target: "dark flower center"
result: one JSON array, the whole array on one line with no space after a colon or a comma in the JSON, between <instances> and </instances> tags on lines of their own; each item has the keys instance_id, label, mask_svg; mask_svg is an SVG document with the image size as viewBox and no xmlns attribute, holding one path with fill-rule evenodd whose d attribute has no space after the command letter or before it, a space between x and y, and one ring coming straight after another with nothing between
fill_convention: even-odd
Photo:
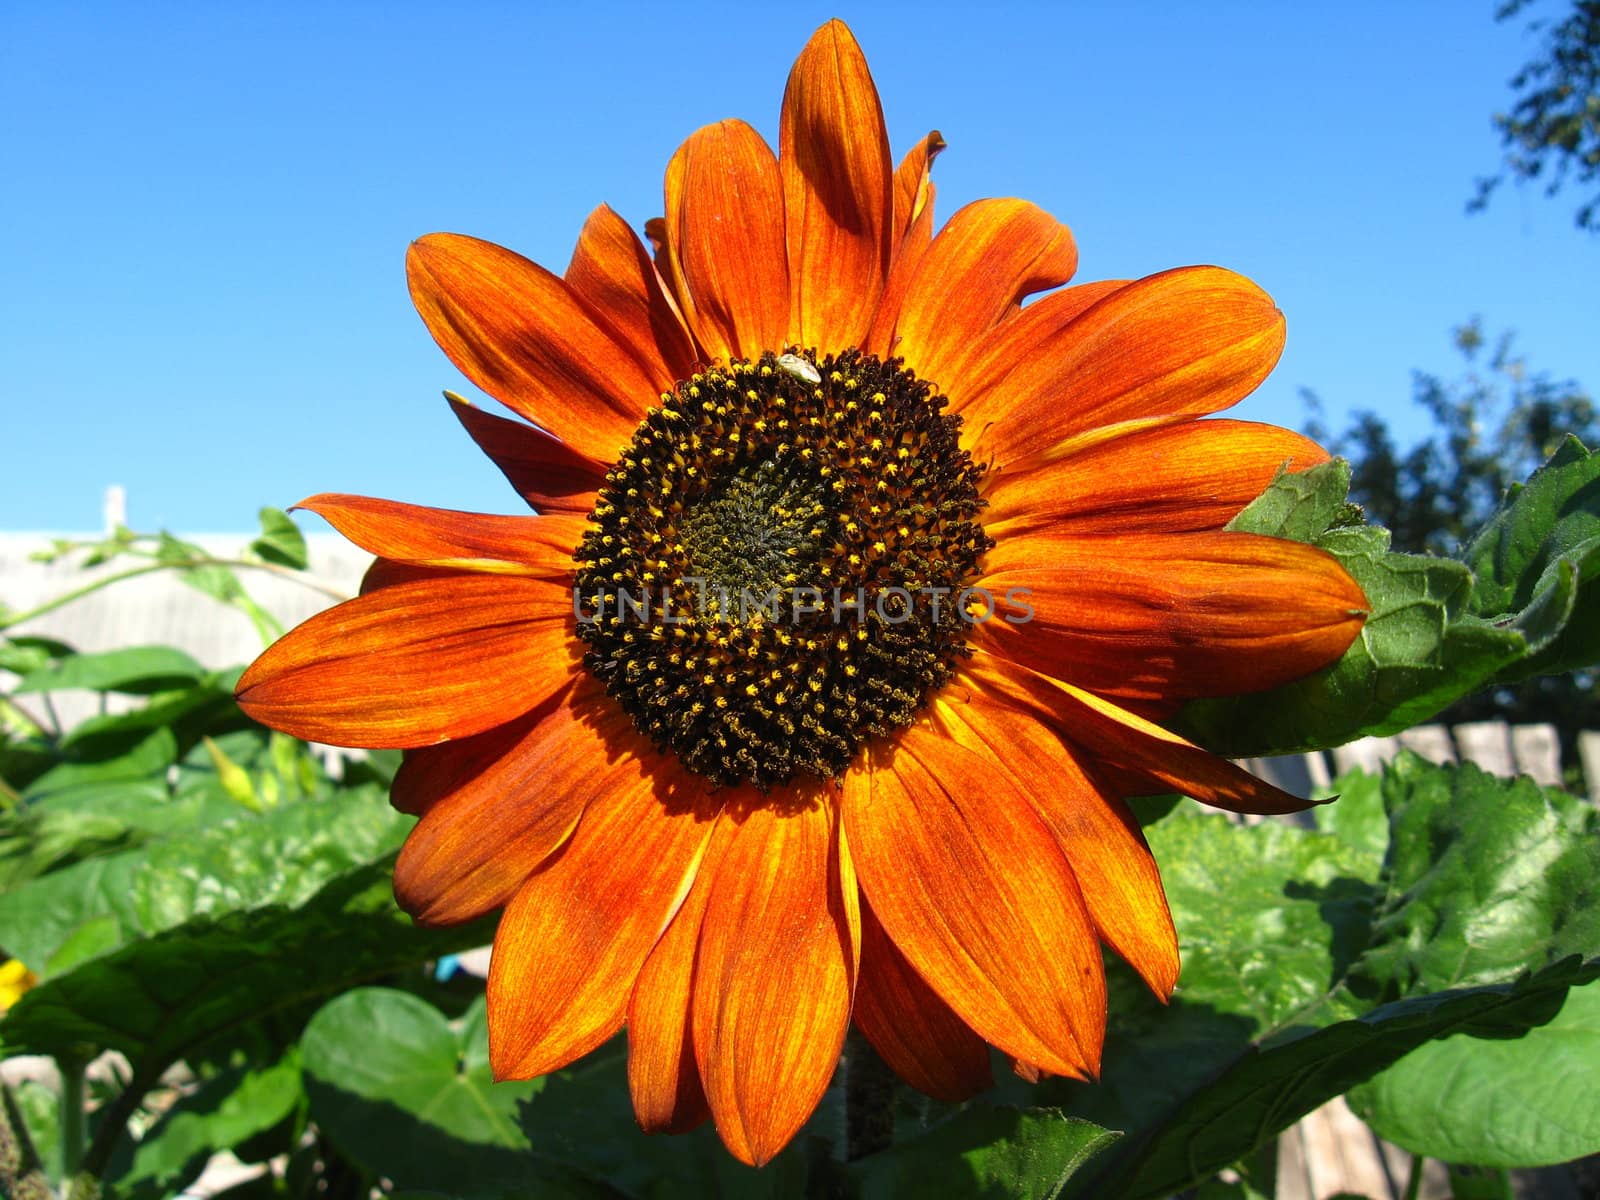
<instances>
[{"instance_id":1,"label":"dark flower center","mask_svg":"<svg viewBox=\"0 0 1600 1200\"><path fill-rule=\"evenodd\" d=\"M962 595L992 543L978 522L982 468L959 446L960 418L943 414L947 400L901 365L852 350L816 361L787 353L697 373L651 410L607 477L578 550L575 607L589 667L650 739L717 784L752 782L765 790L805 772L828 779L842 774L861 742L911 723L925 698L949 679L969 633Z\"/></svg>"}]
</instances>

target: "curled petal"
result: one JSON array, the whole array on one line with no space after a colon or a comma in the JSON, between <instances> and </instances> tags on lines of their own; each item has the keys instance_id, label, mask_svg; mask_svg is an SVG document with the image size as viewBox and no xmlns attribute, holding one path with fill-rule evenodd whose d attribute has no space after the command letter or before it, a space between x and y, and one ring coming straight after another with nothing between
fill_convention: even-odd
<instances>
[{"instance_id":1,"label":"curled petal","mask_svg":"<svg viewBox=\"0 0 1600 1200\"><path fill-rule=\"evenodd\" d=\"M1158 997L1165 1000L1175 988L1179 970L1177 937L1156 864L1134 818L1123 801L1095 776L1086 756L1062 741L1049 726L993 694L980 694L969 679L966 689L947 689L933 704L942 726L960 743L987 757L995 773L1012 775L1054 837L1077 880L1096 932L1138 971Z\"/></svg>"},{"instance_id":2,"label":"curled petal","mask_svg":"<svg viewBox=\"0 0 1600 1200\"><path fill-rule=\"evenodd\" d=\"M318 614L275 643L245 671L237 686L237 702L252 719L304 739L351 747L411 748L475 734L506 722L539 705L568 681L578 661L570 588L559 582L514 576L454 575L394 583Z\"/></svg>"},{"instance_id":3,"label":"curled petal","mask_svg":"<svg viewBox=\"0 0 1600 1200\"><path fill-rule=\"evenodd\" d=\"M1054 727L1063 736L1114 771L1131 794L1179 792L1204 803L1235 812L1274 815L1302 811L1316 803L1280 790L1149 720L1088 691L980 651L963 666L963 677L1005 696L1010 703ZM1048 706L1039 700L1040 693L1050 696Z\"/></svg>"},{"instance_id":4,"label":"curled petal","mask_svg":"<svg viewBox=\"0 0 1600 1200\"><path fill-rule=\"evenodd\" d=\"M930 132L907 153L896 169L893 179L894 218L892 244L899 255L906 251L905 241L916 230L920 218L932 208L933 196L930 174L933 160L948 146L938 130ZM923 239L924 248L931 239L931 230Z\"/></svg>"},{"instance_id":5,"label":"curled petal","mask_svg":"<svg viewBox=\"0 0 1600 1200\"><path fill-rule=\"evenodd\" d=\"M694 1051L692 1011L694 965L705 911L726 846L739 829L736 822L719 818L688 896L646 960L634 988L627 1017L629 1086L637 1120L646 1132L683 1133L701 1124L711 1114ZM747 793L733 796L734 806L752 799Z\"/></svg>"},{"instance_id":6,"label":"curled petal","mask_svg":"<svg viewBox=\"0 0 1600 1200\"><path fill-rule=\"evenodd\" d=\"M529 1078L555 1070L599 1045L621 1026L639 970L692 885L716 814L700 783L659 759L648 776L594 797L565 847L528 878L507 908L496 935L487 990L491 1063L496 1079Z\"/></svg>"},{"instance_id":7,"label":"curled petal","mask_svg":"<svg viewBox=\"0 0 1600 1200\"><path fill-rule=\"evenodd\" d=\"M447 391L445 395L455 416L482 451L490 458L522 498L539 513L587 513L594 507L595 494L604 481L604 468L549 434L532 426L487 413L463 398Z\"/></svg>"},{"instance_id":8,"label":"curled petal","mask_svg":"<svg viewBox=\"0 0 1600 1200\"><path fill-rule=\"evenodd\" d=\"M859 345L865 335L888 271L892 235L891 162L880 103L863 55L848 28L835 18L818 30L796 61L784 97L780 123L780 170L782 174L790 287L790 341L826 352Z\"/></svg>"},{"instance_id":9,"label":"curled petal","mask_svg":"<svg viewBox=\"0 0 1600 1200\"><path fill-rule=\"evenodd\" d=\"M395 868L395 892L400 905L422 925L449 925L469 920L507 904L523 881L568 838L589 802L614 790L638 787L658 761L633 730L631 720L605 697L603 687L590 677L581 676L540 708L503 726L472 737L410 751L395 778L390 795L396 807L422 816L408 837Z\"/></svg>"},{"instance_id":10,"label":"curled petal","mask_svg":"<svg viewBox=\"0 0 1600 1200\"><path fill-rule=\"evenodd\" d=\"M958 1103L993 1085L988 1047L915 972L867 906L862 906L862 965L853 1018L867 1039L896 1075L921 1091L947 1103Z\"/></svg>"},{"instance_id":11,"label":"curled petal","mask_svg":"<svg viewBox=\"0 0 1600 1200\"><path fill-rule=\"evenodd\" d=\"M777 160L759 134L744 122L727 120L700 129L685 142L668 164L665 188L666 215L661 229L667 258L667 277L681 309L700 344L713 359L752 358L784 347L789 321L789 278L786 258L782 184Z\"/></svg>"},{"instance_id":12,"label":"curled petal","mask_svg":"<svg viewBox=\"0 0 1600 1200\"><path fill-rule=\"evenodd\" d=\"M938 131L932 131L906 155L894 175L894 229L891 241L891 263L887 279L863 349L883 357L891 353L894 331L907 290L932 240L935 189L930 180L932 160L947 146Z\"/></svg>"},{"instance_id":13,"label":"curled petal","mask_svg":"<svg viewBox=\"0 0 1600 1200\"><path fill-rule=\"evenodd\" d=\"M909 367L947 392L981 338L1029 294L1063 284L1076 270L1077 251L1069 229L1032 203L1015 199L987 199L971 203L953 215L922 257L899 312L892 353L904 356Z\"/></svg>"},{"instance_id":14,"label":"curled petal","mask_svg":"<svg viewBox=\"0 0 1600 1200\"><path fill-rule=\"evenodd\" d=\"M903 730L894 749L873 748L865 769L852 770L845 778L844 822L866 898L896 947L966 1025L995 1047L1061 1074L1082 1078L1097 1071L1106 1015L1106 994L1099 947L1074 878L1057 845L1024 796L1016 793L1007 776L994 777L987 759L923 724Z\"/></svg>"},{"instance_id":15,"label":"curled petal","mask_svg":"<svg viewBox=\"0 0 1600 1200\"><path fill-rule=\"evenodd\" d=\"M767 1162L789 1141L813 1111L833 1074L848 1025L859 957L859 915L855 880L832 805L820 800L794 805L757 804L742 816L719 861L701 931L693 983L693 1039L702 1080L718 1132L732 1153L754 1166Z\"/></svg>"},{"instance_id":16,"label":"curled petal","mask_svg":"<svg viewBox=\"0 0 1600 1200\"><path fill-rule=\"evenodd\" d=\"M407 273L414 304L437 343L475 385L596 462L610 462L628 442L637 423L660 391L634 356L594 319L561 279L512 251L484 241L455 234L431 234L413 243L407 255Z\"/></svg>"},{"instance_id":17,"label":"curled petal","mask_svg":"<svg viewBox=\"0 0 1600 1200\"><path fill-rule=\"evenodd\" d=\"M564 278L573 292L602 321L620 344L630 348L651 376L658 392L672 389L674 382L691 374L699 354L675 304L668 298L649 253L624 220L609 207L601 204L586 221Z\"/></svg>"}]
</instances>

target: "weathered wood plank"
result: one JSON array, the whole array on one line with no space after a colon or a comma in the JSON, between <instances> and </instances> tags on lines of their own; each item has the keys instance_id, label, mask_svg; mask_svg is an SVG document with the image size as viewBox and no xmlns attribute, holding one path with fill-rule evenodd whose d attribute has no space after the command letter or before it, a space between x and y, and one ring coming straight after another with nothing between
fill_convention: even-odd
<instances>
[{"instance_id":1,"label":"weathered wood plank","mask_svg":"<svg viewBox=\"0 0 1600 1200\"><path fill-rule=\"evenodd\" d=\"M1600 805L1600 731L1583 731L1578 736L1578 747L1588 795L1591 800Z\"/></svg>"},{"instance_id":2,"label":"weathered wood plank","mask_svg":"<svg viewBox=\"0 0 1600 1200\"><path fill-rule=\"evenodd\" d=\"M1369 773L1380 773L1384 763L1390 760L1399 752L1399 741L1392 737L1367 737L1331 750L1336 773L1341 774L1353 768L1359 768Z\"/></svg>"},{"instance_id":3,"label":"weathered wood plank","mask_svg":"<svg viewBox=\"0 0 1600 1200\"><path fill-rule=\"evenodd\" d=\"M1510 727L1503 721L1484 721L1460 724L1454 727L1453 734L1462 760L1473 762L1485 771L1501 777L1511 777L1516 774L1515 759L1512 747Z\"/></svg>"},{"instance_id":4,"label":"weathered wood plank","mask_svg":"<svg viewBox=\"0 0 1600 1200\"><path fill-rule=\"evenodd\" d=\"M1554 726L1549 724L1513 725L1511 732L1513 753L1518 773L1528 775L1542 786L1561 787L1562 773L1559 736Z\"/></svg>"},{"instance_id":5,"label":"weathered wood plank","mask_svg":"<svg viewBox=\"0 0 1600 1200\"><path fill-rule=\"evenodd\" d=\"M1457 754L1448 728L1442 725L1422 725L1402 732L1396 736L1400 744L1430 762L1442 764L1457 762Z\"/></svg>"}]
</instances>

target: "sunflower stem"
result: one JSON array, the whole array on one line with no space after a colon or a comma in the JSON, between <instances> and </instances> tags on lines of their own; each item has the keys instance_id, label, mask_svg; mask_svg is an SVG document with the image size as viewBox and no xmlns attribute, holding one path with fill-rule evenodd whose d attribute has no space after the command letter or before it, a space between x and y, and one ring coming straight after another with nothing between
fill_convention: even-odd
<instances>
[{"instance_id":1,"label":"sunflower stem","mask_svg":"<svg viewBox=\"0 0 1600 1200\"><path fill-rule=\"evenodd\" d=\"M1424 1158L1420 1155L1413 1155L1410 1166L1410 1170L1404 1192L1404 1200L1416 1200L1419 1195L1424 1173Z\"/></svg>"},{"instance_id":2,"label":"sunflower stem","mask_svg":"<svg viewBox=\"0 0 1600 1200\"><path fill-rule=\"evenodd\" d=\"M847 1038L845 1054L846 1161L853 1161L889 1148L893 1144L894 1118L895 1076L860 1032L852 1027Z\"/></svg>"},{"instance_id":3,"label":"sunflower stem","mask_svg":"<svg viewBox=\"0 0 1600 1200\"><path fill-rule=\"evenodd\" d=\"M75 1178L83 1159L86 1139L86 1060L76 1055L58 1057L56 1061L60 1076L59 1117L59 1144L61 1177L64 1183Z\"/></svg>"}]
</instances>

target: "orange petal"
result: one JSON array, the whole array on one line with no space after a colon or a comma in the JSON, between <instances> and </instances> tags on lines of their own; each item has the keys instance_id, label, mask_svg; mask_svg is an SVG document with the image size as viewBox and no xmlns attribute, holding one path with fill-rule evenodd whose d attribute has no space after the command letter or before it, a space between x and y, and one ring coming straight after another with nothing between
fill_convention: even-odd
<instances>
[{"instance_id":1,"label":"orange petal","mask_svg":"<svg viewBox=\"0 0 1600 1200\"><path fill-rule=\"evenodd\" d=\"M1014 199L978 200L957 212L933 240L910 283L897 320L894 353L904 356L909 367L947 392L981 338L1026 295L1065 283L1076 269L1077 251L1069 229L1032 203Z\"/></svg>"},{"instance_id":2,"label":"orange petal","mask_svg":"<svg viewBox=\"0 0 1600 1200\"><path fill-rule=\"evenodd\" d=\"M1099 946L1067 862L1032 807L1004 775L994 776L988 759L933 731L924 722L900 732L895 748L874 747L865 770L852 770L845 778L844 822L866 897L889 936L915 969L966 1024L992 1045L1061 1074L1082 1077L1096 1072L1104 1033L1106 994Z\"/></svg>"},{"instance_id":3,"label":"orange petal","mask_svg":"<svg viewBox=\"0 0 1600 1200\"><path fill-rule=\"evenodd\" d=\"M712 359L756 358L765 350L782 350L786 344L789 308L789 279L786 258L782 184L776 158L759 134L744 122L727 120L697 130L674 155L666 172L664 231L669 283L698 342Z\"/></svg>"},{"instance_id":4,"label":"orange petal","mask_svg":"<svg viewBox=\"0 0 1600 1200\"><path fill-rule=\"evenodd\" d=\"M862 52L848 28L835 18L814 34L794 65L784 97L780 121L780 171L782 175L790 285L789 341L827 353L861 344L884 285L890 258L893 208L889 146L878 96Z\"/></svg>"},{"instance_id":5,"label":"orange petal","mask_svg":"<svg viewBox=\"0 0 1600 1200\"><path fill-rule=\"evenodd\" d=\"M637 361L589 313L560 278L519 255L494 244L459 235L433 233L413 243L406 258L412 300L437 343L471 382L531 421L552 432L579 453L599 462L613 461L660 390Z\"/></svg>"},{"instance_id":6,"label":"orange petal","mask_svg":"<svg viewBox=\"0 0 1600 1200\"><path fill-rule=\"evenodd\" d=\"M363 574L358 593L363 596L379 589L401 583L417 582L423 580L440 580L459 575L461 572L448 568L438 568L409 563L377 557Z\"/></svg>"},{"instance_id":7,"label":"orange petal","mask_svg":"<svg viewBox=\"0 0 1600 1200\"><path fill-rule=\"evenodd\" d=\"M1207 804L1241 813L1278 814L1302 811L1315 803L1286 793L1156 724L1090 692L978 650L962 667L962 676L1004 695L1012 705L1032 712L1037 719L1053 724L1060 734L1121 775L1125 783L1143 779L1147 787L1131 794L1179 792ZM1051 697L1047 705L1038 700L1040 691Z\"/></svg>"},{"instance_id":8,"label":"orange petal","mask_svg":"<svg viewBox=\"0 0 1600 1200\"><path fill-rule=\"evenodd\" d=\"M589 527L586 518L574 515L506 516L437 509L354 495L320 493L295 505L321 515L351 542L374 555L404 563L477 572L528 575L543 578L566 578L574 571L573 553Z\"/></svg>"},{"instance_id":9,"label":"orange petal","mask_svg":"<svg viewBox=\"0 0 1600 1200\"><path fill-rule=\"evenodd\" d=\"M896 171L893 183L895 212L890 270L863 349L885 357L893 352L893 335L905 294L932 240L935 189L930 180L932 160L947 146L938 131L932 131L908 153Z\"/></svg>"},{"instance_id":10,"label":"orange petal","mask_svg":"<svg viewBox=\"0 0 1600 1200\"><path fill-rule=\"evenodd\" d=\"M674 303L668 297L649 253L623 219L604 204L591 214L584 226L564 278L574 294L600 318L619 343L630 348L650 375L658 392L671 390L675 382L689 377L699 355Z\"/></svg>"},{"instance_id":11,"label":"orange petal","mask_svg":"<svg viewBox=\"0 0 1600 1200\"><path fill-rule=\"evenodd\" d=\"M496 934L488 984L491 1063L496 1079L529 1078L557 1069L599 1045L620 1028L639 970L689 890L713 824L715 810L702 784L658 757L645 776L629 784L596 793L565 848L530 876L507 908Z\"/></svg>"},{"instance_id":12,"label":"orange petal","mask_svg":"<svg viewBox=\"0 0 1600 1200\"><path fill-rule=\"evenodd\" d=\"M1327 460L1327 453L1309 438L1273 425L1219 419L1183 422L1119 436L1070 456L1026 469L992 473L985 494L989 506L984 519L985 531L1001 542L1047 525L1061 531L1092 533L1178 533L1220 529L1269 485L1281 469L1300 470Z\"/></svg>"},{"instance_id":13,"label":"orange petal","mask_svg":"<svg viewBox=\"0 0 1600 1200\"><path fill-rule=\"evenodd\" d=\"M1074 285L1042 297L1003 320L975 341L969 354L963 357L953 378L940 381L950 399L949 412L958 414L1005 379L1011 372L1034 358L1040 347L1055 337L1062 329L1104 298L1129 284L1126 280L1106 280ZM966 418L967 442L976 441L987 426ZM984 423L992 419L989 413L978 414Z\"/></svg>"},{"instance_id":14,"label":"orange petal","mask_svg":"<svg viewBox=\"0 0 1600 1200\"><path fill-rule=\"evenodd\" d=\"M589 800L613 790L632 787L664 760L634 732L632 721L586 673L532 713L475 737L411 751L394 779L391 798L396 807L424 815L407 840L395 867L396 900L421 924L446 925L467 921L505 904L524 880L568 838Z\"/></svg>"},{"instance_id":15,"label":"orange petal","mask_svg":"<svg viewBox=\"0 0 1600 1200\"><path fill-rule=\"evenodd\" d=\"M699 1125L711 1114L694 1055L692 1009L694 963L704 915L724 849L739 829L735 822L720 818L709 840L692 889L642 967L630 1002L627 1024L629 1046L628 1077L636 1117L645 1132L683 1133ZM749 802L755 794L748 790L730 796L733 803Z\"/></svg>"},{"instance_id":16,"label":"orange petal","mask_svg":"<svg viewBox=\"0 0 1600 1200\"><path fill-rule=\"evenodd\" d=\"M1178 942L1157 867L1132 813L1087 767L1082 755L1065 745L1051 727L995 695L980 693L965 679L965 688L947 688L933 703L941 724L956 741L988 757L996 773L1010 773L1053 835L1076 878L1098 935L1140 972L1155 993L1164 1000L1171 994L1179 973Z\"/></svg>"},{"instance_id":17,"label":"orange petal","mask_svg":"<svg viewBox=\"0 0 1600 1200\"><path fill-rule=\"evenodd\" d=\"M893 179L894 216L893 243L898 253L904 253L904 240L911 236L924 212L931 208L933 196L930 176L933 160L948 146L938 130L929 133L908 152L896 169ZM931 235L924 242L931 241Z\"/></svg>"},{"instance_id":18,"label":"orange petal","mask_svg":"<svg viewBox=\"0 0 1600 1200\"><path fill-rule=\"evenodd\" d=\"M1209 414L1227 408L1254 390L1276 364L1284 343L1284 320L1269 296L1244 277L1216 267L1189 267L1154 275L1117 289L1039 343L994 388L965 402L961 413L971 429L987 428L981 441L984 453L1004 465L1035 455L1061 454L1070 439L1097 428L1130 420Z\"/></svg>"},{"instance_id":19,"label":"orange petal","mask_svg":"<svg viewBox=\"0 0 1600 1200\"><path fill-rule=\"evenodd\" d=\"M756 1166L770 1160L794 1135L816 1107L833 1074L847 1029L859 957L859 918L851 864L838 835L836 809L813 798L805 803L757 805L744 814L718 862L703 922L694 973L693 1040L700 1073L719 1134L733 1155Z\"/></svg>"},{"instance_id":20,"label":"orange petal","mask_svg":"<svg viewBox=\"0 0 1600 1200\"><path fill-rule=\"evenodd\" d=\"M252 719L306 740L353 747L412 748L483 732L536 707L566 683L577 661L580 644L574 635L570 587L558 582L511 576L454 575L394 584L319 613L276 642L247 669L237 685L237 702Z\"/></svg>"},{"instance_id":21,"label":"orange petal","mask_svg":"<svg viewBox=\"0 0 1600 1200\"><path fill-rule=\"evenodd\" d=\"M856 995L854 1021L885 1062L901 1079L932 1097L950 1103L959 1103L993 1085L988 1047L917 974L884 931L868 905L862 905L862 974Z\"/></svg>"},{"instance_id":22,"label":"orange petal","mask_svg":"<svg viewBox=\"0 0 1600 1200\"><path fill-rule=\"evenodd\" d=\"M467 432L529 505L542 513L569 512L582 515L593 509L596 492L604 480L604 469L554 437L534 427L485 412L459 396L446 392L452 411Z\"/></svg>"},{"instance_id":23,"label":"orange petal","mask_svg":"<svg viewBox=\"0 0 1600 1200\"><path fill-rule=\"evenodd\" d=\"M1080 536L1050 527L1003 540L987 556L982 586L994 597L1024 598L1033 611L1028 621L988 620L974 626L975 635L991 650L1050 675L1110 695L1149 699L1228 695L1269 689L1336 661L1360 631L1368 605L1364 594L1332 555L1303 543L1233 532Z\"/></svg>"}]
</instances>

